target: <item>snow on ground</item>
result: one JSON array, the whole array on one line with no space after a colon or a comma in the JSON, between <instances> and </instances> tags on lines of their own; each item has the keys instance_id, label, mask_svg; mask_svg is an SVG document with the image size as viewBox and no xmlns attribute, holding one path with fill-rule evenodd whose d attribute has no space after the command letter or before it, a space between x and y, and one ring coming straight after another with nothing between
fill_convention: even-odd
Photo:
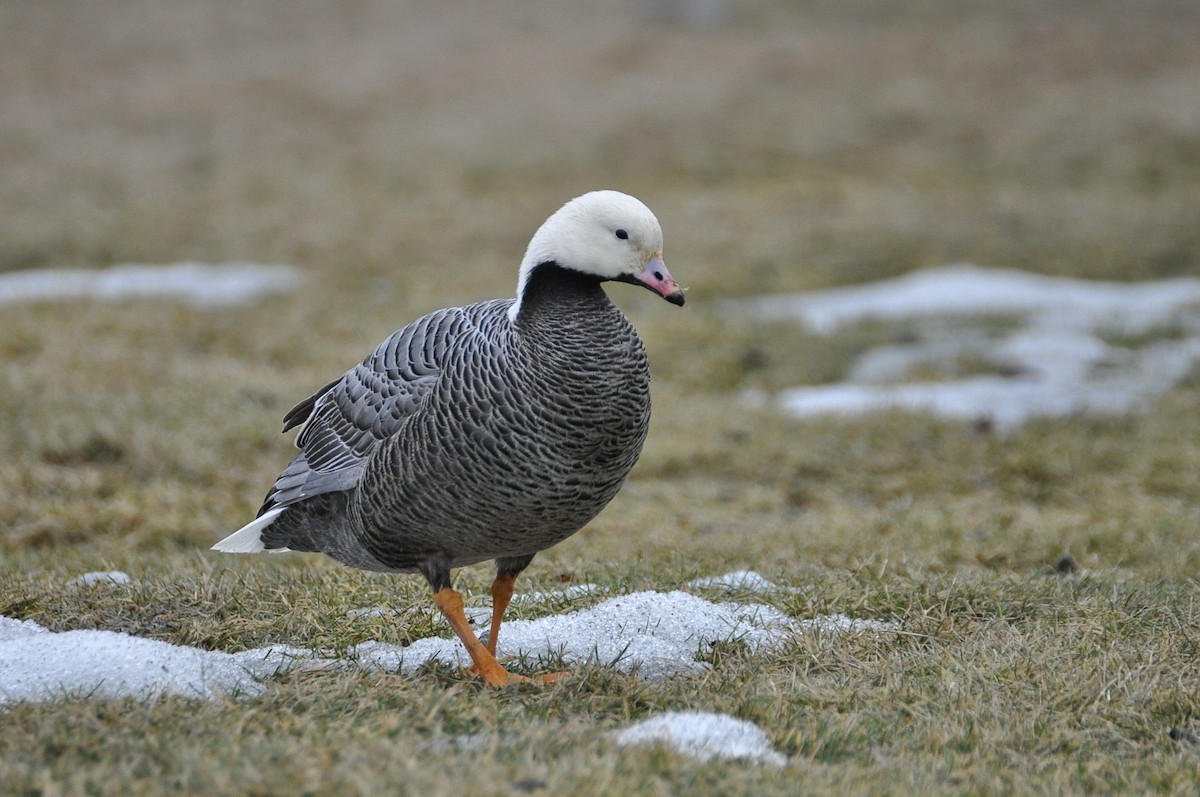
<instances>
[{"instance_id":1,"label":"snow on ground","mask_svg":"<svg viewBox=\"0 0 1200 797\"><path fill-rule=\"evenodd\" d=\"M239 262L217 265L183 262L170 265L120 265L98 270L72 269L33 269L0 274L0 305L23 302L80 299L112 301L134 298L167 298L179 300L201 309L223 308L253 302L265 296L292 290L298 282L298 272L294 267Z\"/></svg>"},{"instance_id":2,"label":"snow on ground","mask_svg":"<svg viewBox=\"0 0 1200 797\"><path fill-rule=\"evenodd\" d=\"M611 598L589 608L534 620L505 620L499 640L498 657L523 657L533 661L560 657L569 666L591 662L625 671L633 670L650 680L705 670L708 666L695 658L713 642L735 639L755 650L779 646L792 631L792 620L769 605L715 604L682 591L662 592L647 591ZM466 667L471 663L458 639L437 637L418 640L407 647L372 641L358 645L352 654L362 666L409 673L431 661Z\"/></svg>"},{"instance_id":3,"label":"snow on ground","mask_svg":"<svg viewBox=\"0 0 1200 797\"><path fill-rule=\"evenodd\" d=\"M754 723L723 714L693 712L668 712L650 717L613 734L613 741L622 746L662 743L682 754L704 761L715 759L740 759L781 767L786 764L786 757L774 749L766 733Z\"/></svg>"},{"instance_id":4,"label":"snow on ground","mask_svg":"<svg viewBox=\"0 0 1200 797\"><path fill-rule=\"evenodd\" d=\"M69 696L148 699L168 695L210 699L219 695L255 695L263 692L262 680L294 663L288 648L278 647L231 654L207 651L108 631L82 630L54 633L33 622L0 617L0 704L20 700L40 701Z\"/></svg>"},{"instance_id":5,"label":"snow on ground","mask_svg":"<svg viewBox=\"0 0 1200 797\"><path fill-rule=\"evenodd\" d=\"M869 619L853 618L840 613L795 621L794 625L798 630L820 633L845 633L858 634L869 632L896 631L900 627L894 622Z\"/></svg>"},{"instance_id":6,"label":"snow on ground","mask_svg":"<svg viewBox=\"0 0 1200 797\"><path fill-rule=\"evenodd\" d=\"M1143 330L1168 320L1186 306L1200 304L1200 277L1137 284L1091 281L1039 275L1010 269L988 269L962 264L916 271L893 279L872 284L749 300L757 316L766 319L799 318L817 332L828 333L845 324L864 319L904 319L916 316L1007 314L1035 314L1042 317L1037 326L1072 326L1078 328L1094 328L1102 323L1130 324L1129 331Z\"/></svg>"},{"instance_id":7,"label":"snow on ground","mask_svg":"<svg viewBox=\"0 0 1200 797\"><path fill-rule=\"evenodd\" d=\"M1147 409L1200 363L1200 279L1191 278L1136 284L1100 282L1036 275L1018 271L959 265L921 271L869 285L754 299L736 303L738 309L760 319L795 319L824 335L847 323L870 319L886 322L921 319L920 342L879 346L862 354L843 383L786 389L773 398L779 408L798 417L826 414L854 414L898 408L971 421L988 421L1000 432L1010 431L1032 418L1088 413L1116 414ZM951 365L957 358L990 363L998 373L941 381L913 381L908 378L916 369ZM1017 316L1019 326L998 336L983 329L964 329L961 318ZM1104 339L1147 335L1144 345L1120 345ZM946 324L945 317L958 317L959 323Z\"/></svg>"},{"instance_id":8,"label":"snow on ground","mask_svg":"<svg viewBox=\"0 0 1200 797\"><path fill-rule=\"evenodd\" d=\"M583 583L574 585L564 586L556 590L528 593L518 593L513 596L513 601L523 603L565 603L574 599L599 593L605 591L602 586L589 583Z\"/></svg>"},{"instance_id":9,"label":"snow on ground","mask_svg":"<svg viewBox=\"0 0 1200 797\"><path fill-rule=\"evenodd\" d=\"M0 617L0 703L74 696L150 698L166 694L208 698L224 695L257 695L263 690L262 680L281 670L356 666L410 673L431 660L461 667L470 664L461 645L454 637L421 639L407 646L370 642L359 645L347 660L326 658L322 652L286 646L272 646L232 654L176 645L108 631L82 630L54 633L32 622ZM714 643L733 639L755 650L771 650L799 632L857 633L896 628L892 624L835 615L796 621L770 606L760 604L714 603L682 591L646 591L610 598L591 607L534 620L506 620L500 636L499 657L524 658L534 667L544 658L561 659L570 666L592 661L653 679L704 671L709 665L696 659ZM741 572L740 583L771 584L756 573ZM88 574L108 578L76 579L80 583L118 583L108 574Z\"/></svg>"},{"instance_id":10,"label":"snow on ground","mask_svg":"<svg viewBox=\"0 0 1200 797\"><path fill-rule=\"evenodd\" d=\"M585 583L576 585L566 586L556 590L528 593L518 592L512 596L512 604L539 604L562 605L578 598L603 592L606 588L595 584ZM464 612L470 624L477 628L488 625L491 620L490 597L487 605L469 605L464 607ZM349 610L346 614L350 619L392 617L398 613L388 606L373 606ZM419 613L433 616L434 623L448 629L450 625L431 603L427 608L410 609L408 613Z\"/></svg>"},{"instance_id":11,"label":"snow on ground","mask_svg":"<svg viewBox=\"0 0 1200 797\"><path fill-rule=\"evenodd\" d=\"M86 573L67 582L66 587L92 587L97 585L108 586L116 586L130 584L130 578L126 573L119 571L106 571Z\"/></svg>"},{"instance_id":12,"label":"snow on ground","mask_svg":"<svg viewBox=\"0 0 1200 797\"><path fill-rule=\"evenodd\" d=\"M696 579L688 583L689 587L700 589L721 589L729 591L747 591L762 594L767 594L790 590L775 584L754 571L741 570L725 574L721 576Z\"/></svg>"}]
</instances>

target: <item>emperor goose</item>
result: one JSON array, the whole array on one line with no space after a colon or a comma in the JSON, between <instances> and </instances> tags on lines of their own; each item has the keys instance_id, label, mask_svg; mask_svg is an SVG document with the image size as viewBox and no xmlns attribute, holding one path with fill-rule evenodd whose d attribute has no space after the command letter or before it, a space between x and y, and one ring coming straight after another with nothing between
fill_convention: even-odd
<instances>
[{"instance_id":1,"label":"emperor goose","mask_svg":"<svg viewBox=\"0 0 1200 797\"><path fill-rule=\"evenodd\" d=\"M516 299L489 301L432 312L391 335L360 363L291 409L284 418L284 432L301 425L295 445L300 449L270 490L255 520L213 546L223 552L319 551L349 566L384 572L421 572L432 587L433 598L474 661L471 671L493 687L530 679L507 672L495 657L499 629L517 577L539 552L569 537L595 517L613 498L640 455L650 419L649 371L643 344L630 322L609 300L601 284L613 280L643 286L679 306L685 296L663 263L661 227L652 212L636 198L614 191L594 191L574 199L553 214L533 236L520 267ZM451 569L494 559L493 617L486 646L478 639L465 619L462 596L452 588Z\"/></svg>"}]
</instances>

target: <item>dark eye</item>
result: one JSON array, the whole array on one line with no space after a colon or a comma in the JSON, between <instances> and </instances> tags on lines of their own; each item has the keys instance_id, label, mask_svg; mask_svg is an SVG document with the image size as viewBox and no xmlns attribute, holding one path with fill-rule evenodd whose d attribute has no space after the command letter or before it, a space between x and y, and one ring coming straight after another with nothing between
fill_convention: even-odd
<instances>
[{"instance_id":1,"label":"dark eye","mask_svg":"<svg viewBox=\"0 0 1200 797\"><path fill-rule=\"evenodd\" d=\"M627 232L624 228L615 230L615 234L618 239L625 240L629 237Z\"/></svg>"}]
</instances>

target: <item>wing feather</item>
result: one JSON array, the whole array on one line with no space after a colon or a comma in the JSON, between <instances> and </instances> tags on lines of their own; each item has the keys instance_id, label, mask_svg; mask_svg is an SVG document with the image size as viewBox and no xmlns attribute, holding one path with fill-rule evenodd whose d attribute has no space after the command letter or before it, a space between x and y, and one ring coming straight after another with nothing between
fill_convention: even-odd
<instances>
[{"instance_id":1,"label":"wing feather","mask_svg":"<svg viewBox=\"0 0 1200 797\"><path fill-rule=\"evenodd\" d=\"M429 314L391 335L360 363L292 408L284 417L284 431L303 424L295 442L300 452L280 475L259 512L260 516L272 509L323 493L352 488L358 481L370 455L379 442L402 432L408 418L421 411L440 375L450 346L463 335L479 332L467 311L474 308L448 308ZM480 341L487 350L493 347L486 341Z\"/></svg>"}]
</instances>

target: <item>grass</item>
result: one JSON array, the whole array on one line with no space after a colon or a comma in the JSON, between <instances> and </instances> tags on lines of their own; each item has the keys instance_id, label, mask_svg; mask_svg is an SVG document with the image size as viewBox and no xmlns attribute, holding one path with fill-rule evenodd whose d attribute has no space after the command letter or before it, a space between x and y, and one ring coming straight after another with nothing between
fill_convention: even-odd
<instances>
[{"instance_id":1,"label":"grass","mask_svg":"<svg viewBox=\"0 0 1200 797\"><path fill-rule=\"evenodd\" d=\"M520 586L545 590L566 577L626 590L664 588L746 566L799 590L771 600L797 619L833 612L899 622L900 635L807 638L778 653L751 657L734 645L716 648L707 675L654 684L594 666L551 688L489 692L451 672L292 674L248 701L62 702L7 707L0 723L0 780L12 794L301 793L551 794L1194 793L1200 729L1196 570L1200 567L1200 378L1190 378L1145 416L1038 421L1003 439L916 415L794 422L743 405L741 391L839 380L863 347L916 332L861 325L825 339L788 325L727 317L719 299L873 280L957 260L1088 278L1130 280L1192 275L1200 268L1199 14L1173 1L1012 4L742 3L724 27L697 30L596 6L473 4L470 11L370 4L218 6L127 0L117 3L7 4L0 20L0 269L233 259L296 263L306 274L302 291L241 309L202 313L165 303L6 305L0 315L0 613L59 629L102 628L227 651L281 642L343 650L368 638L402 642L436 633L427 613L350 621L346 611L364 606L428 607L420 579L355 573L316 557L221 558L206 547L249 518L291 449L277 430L283 412L408 319L437 307L512 293L518 257L534 227L565 198L604 185L641 195L663 220L671 271L692 290L682 312L619 285L611 291L644 333L655 374L655 422L641 464L614 504L581 534L539 557ZM759 723L792 762L782 772L736 763L698 764L660 749L620 750L606 732L665 709L721 710ZM100 568L128 571L133 585L66 591L67 579ZM486 600L488 571L470 567L455 578L474 600ZM1166 327L1120 341L1135 347L1178 333ZM1077 575L1054 570L1064 552L1080 565ZM514 606L514 617L563 609Z\"/></svg>"}]
</instances>

